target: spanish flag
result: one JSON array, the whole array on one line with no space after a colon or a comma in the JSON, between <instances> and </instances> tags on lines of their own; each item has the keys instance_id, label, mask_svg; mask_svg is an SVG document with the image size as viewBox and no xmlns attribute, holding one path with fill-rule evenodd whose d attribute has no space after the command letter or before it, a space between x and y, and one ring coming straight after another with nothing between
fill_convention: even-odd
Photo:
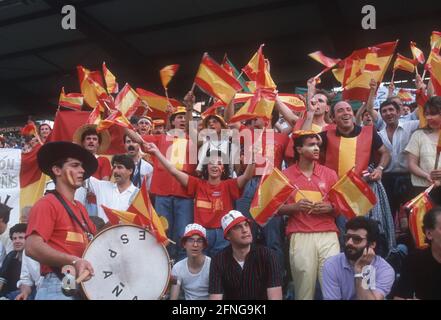
<instances>
[{"instance_id":1,"label":"spanish flag","mask_svg":"<svg viewBox=\"0 0 441 320\"><path fill-rule=\"evenodd\" d=\"M423 219L425 215L433 206L429 196L429 192L433 189L433 185L432 185L420 194L405 204L404 208L410 211L409 218L409 228L411 233L413 237L417 248L421 249L427 247L427 245L425 242L425 235L423 231Z\"/></svg>"},{"instance_id":2,"label":"spanish flag","mask_svg":"<svg viewBox=\"0 0 441 320\"><path fill-rule=\"evenodd\" d=\"M165 90L166 89L167 89L168 84L174 76L178 70L179 69L179 65L178 64L174 64L172 65L168 65L163 68L159 71L162 84Z\"/></svg>"},{"instance_id":3,"label":"spanish flag","mask_svg":"<svg viewBox=\"0 0 441 320\"><path fill-rule=\"evenodd\" d=\"M134 213L128 211L124 211L112 209L102 205L102 207L111 225L117 225L121 223L124 224L132 224L137 225L144 228L148 226L148 221L144 216Z\"/></svg>"},{"instance_id":4,"label":"spanish flag","mask_svg":"<svg viewBox=\"0 0 441 320\"><path fill-rule=\"evenodd\" d=\"M141 105L141 101L137 93L130 85L126 83L122 90L119 93L115 99L115 108L121 112L126 118L131 118L137 110L140 105Z\"/></svg>"},{"instance_id":5,"label":"spanish flag","mask_svg":"<svg viewBox=\"0 0 441 320\"><path fill-rule=\"evenodd\" d=\"M238 70L230 60L228 59L227 54L225 54L221 65L227 72L240 82L243 92L251 92L249 88L247 87L245 77Z\"/></svg>"},{"instance_id":6,"label":"spanish flag","mask_svg":"<svg viewBox=\"0 0 441 320\"><path fill-rule=\"evenodd\" d=\"M168 243L168 238L166 232L166 230L168 227L166 220L160 218L156 212L150 200L149 195L146 188L146 182L144 178L142 186L138 193L135 197L131 205L127 210L143 217L147 221L146 225L152 233L156 238L158 242L167 245Z\"/></svg>"},{"instance_id":7,"label":"spanish flag","mask_svg":"<svg viewBox=\"0 0 441 320\"><path fill-rule=\"evenodd\" d=\"M263 54L263 48L264 44L262 44L246 66L242 68L242 71L248 76L250 80L255 81L256 88L268 88L275 89L276 85L273 80L268 70L268 66L266 64L265 58ZM248 85L246 86L253 92L252 88Z\"/></svg>"},{"instance_id":8,"label":"spanish flag","mask_svg":"<svg viewBox=\"0 0 441 320\"><path fill-rule=\"evenodd\" d=\"M105 119L100 121L96 129L98 133L99 132L108 129L113 126L117 126L130 129L135 130L128 119L118 110L117 110L113 112Z\"/></svg>"},{"instance_id":9,"label":"spanish flag","mask_svg":"<svg viewBox=\"0 0 441 320\"><path fill-rule=\"evenodd\" d=\"M267 121L271 121L271 115L274 107L276 94L271 90L261 88L263 89L257 89L252 98L248 100L230 120L230 124L231 123L242 121L249 119L258 118L262 118Z\"/></svg>"},{"instance_id":10,"label":"spanish flag","mask_svg":"<svg viewBox=\"0 0 441 320\"><path fill-rule=\"evenodd\" d=\"M376 196L366 182L352 170L350 170L336 182L329 192L328 195L329 200L334 204L337 210L350 219L356 216L361 216L365 215L373 208L377 201Z\"/></svg>"},{"instance_id":11,"label":"spanish flag","mask_svg":"<svg viewBox=\"0 0 441 320\"><path fill-rule=\"evenodd\" d=\"M331 68L341 61L341 59L336 59L330 58L326 56L320 51L316 51L309 54L307 55L316 61L320 63L329 68Z\"/></svg>"},{"instance_id":12,"label":"spanish flag","mask_svg":"<svg viewBox=\"0 0 441 320\"><path fill-rule=\"evenodd\" d=\"M286 105L294 112L302 112L306 111L306 105L304 100L302 96L298 94L291 94L279 93L278 96L282 102Z\"/></svg>"},{"instance_id":13,"label":"spanish flag","mask_svg":"<svg viewBox=\"0 0 441 320\"><path fill-rule=\"evenodd\" d=\"M430 73L431 77L432 84L435 92L435 95L440 96L441 94L441 57L439 54L433 53L432 58L430 62L428 60L427 68Z\"/></svg>"},{"instance_id":14,"label":"spanish flag","mask_svg":"<svg viewBox=\"0 0 441 320\"><path fill-rule=\"evenodd\" d=\"M264 226L269 220L287 200L295 189L295 187L291 185L289 181L278 168L273 168L271 173L262 176L258 189L251 203L250 212L255 221L261 226Z\"/></svg>"},{"instance_id":15,"label":"spanish flag","mask_svg":"<svg viewBox=\"0 0 441 320\"><path fill-rule=\"evenodd\" d=\"M343 99L366 101L369 95L370 89L369 85L371 78L375 79L377 83L381 82L390 63L397 44L397 42L388 42L386 43L381 43L369 48L360 49L355 51L348 57L339 62L336 69L333 69L334 76L342 85L344 89L343 94ZM367 62L368 67L366 70L365 68ZM375 60L375 63L369 62Z\"/></svg>"},{"instance_id":16,"label":"spanish flag","mask_svg":"<svg viewBox=\"0 0 441 320\"><path fill-rule=\"evenodd\" d=\"M84 97L84 100L90 108L95 108L97 105L98 98L103 95L108 95L103 86L103 80L100 71L91 71L87 69L80 65L81 66L77 66L78 75L81 91Z\"/></svg>"},{"instance_id":17,"label":"spanish flag","mask_svg":"<svg viewBox=\"0 0 441 320\"><path fill-rule=\"evenodd\" d=\"M141 88L137 88L136 91L138 94L140 99L146 103L151 109L148 115L154 118L160 118L166 120L167 116L167 107L169 103L175 108L182 105L178 100L172 99L167 99L167 98Z\"/></svg>"},{"instance_id":18,"label":"spanish flag","mask_svg":"<svg viewBox=\"0 0 441 320\"><path fill-rule=\"evenodd\" d=\"M197 73L196 75L195 82L202 90L208 94L221 100L227 104L232 100L237 91L241 91L242 87L240 83L231 75L205 53L203 57Z\"/></svg>"},{"instance_id":19,"label":"spanish flag","mask_svg":"<svg viewBox=\"0 0 441 320\"><path fill-rule=\"evenodd\" d=\"M21 157L20 178L20 211L25 207L34 205L36 201L40 199L43 195L48 177L39 170L37 159L37 154L41 146L42 145L37 145L28 153L23 153Z\"/></svg>"},{"instance_id":20,"label":"spanish flag","mask_svg":"<svg viewBox=\"0 0 441 320\"><path fill-rule=\"evenodd\" d=\"M402 102L412 102L414 100L411 92L402 88L398 91L397 97L398 96Z\"/></svg>"},{"instance_id":21,"label":"spanish flag","mask_svg":"<svg viewBox=\"0 0 441 320\"><path fill-rule=\"evenodd\" d=\"M425 69L428 70L429 67L434 56L435 55L439 55L441 46L441 32L435 31L433 31L431 35L430 41L430 45L431 49L430 53L425 65Z\"/></svg>"},{"instance_id":22,"label":"spanish flag","mask_svg":"<svg viewBox=\"0 0 441 320\"><path fill-rule=\"evenodd\" d=\"M412 52L413 58L419 62L420 64L424 64L425 60L424 54L423 53L420 49L416 47L416 43L412 41L410 43L410 48Z\"/></svg>"},{"instance_id":23,"label":"spanish flag","mask_svg":"<svg viewBox=\"0 0 441 320\"><path fill-rule=\"evenodd\" d=\"M98 125L101 121L102 120L101 115L99 108L95 108L90 114L88 118L86 123L89 124L93 124Z\"/></svg>"},{"instance_id":24,"label":"spanish flag","mask_svg":"<svg viewBox=\"0 0 441 320\"><path fill-rule=\"evenodd\" d=\"M82 106L84 98L82 94L77 93L73 93L65 94L64 87L62 87L60 94L58 106L68 108L70 109L80 111Z\"/></svg>"},{"instance_id":25,"label":"spanish flag","mask_svg":"<svg viewBox=\"0 0 441 320\"><path fill-rule=\"evenodd\" d=\"M424 106L428 99L428 97L423 89L419 89L415 92L416 98L417 108L418 108L417 112L419 120L419 127L422 128L426 127L427 123L427 121L424 114Z\"/></svg>"},{"instance_id":26,"label":"spanish flag","mask_svg":"<svg viewBox=\"0 0 441 320\"><path fill-rule=\"evenodd\" d=\"M398 53L397 52L397 56L393 66L393 69L394 71L398 69L409 72L411 72L411 73L415 71L415 66L417 65L418 61L415 59L411 59L403 56Z\"/></svg>"},{"instance_id":27,"label":"spanish flag","mask_svg":"<svg viewBox=\"0 0 441 320\"><path fill-rule=\"evenodd\" d=\"M118 93L119 89L118 83L116 82L116 78L113 74L106 66L105 62L104 61L102 66L104 78L106 83L107 91L110 94L114 94Z\"/></svg>"},{"instance_id":28,"label":"spanish flag","mask_svg":"<svg viewBox=\"0 0 441 320\"><path fill-rule=\"evenodd\" d=\"M20 134L23 136L38 136L38 131L34 122L30 120L28 120L27 124L21 129Z\"/></svg>"}]
</instances>

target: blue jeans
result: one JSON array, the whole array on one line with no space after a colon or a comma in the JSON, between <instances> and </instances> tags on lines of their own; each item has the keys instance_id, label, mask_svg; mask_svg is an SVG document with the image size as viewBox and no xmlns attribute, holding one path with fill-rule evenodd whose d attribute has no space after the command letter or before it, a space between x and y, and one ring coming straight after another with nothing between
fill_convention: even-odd
<instances>
[{"instance_id":1,"label":"blue jeans","mask_svg":"<svg viewBox=\"0 0 441 320\"><path fill-rule=\"evenodd\" d=\"M72 296L67 296L63 294L61 289L62 283L55 273L48 273L44 278L39 287L35 296L35 300L77 300L77 298Z\"/></svg>"},{"instance_id":2,"label":"blue jeans","mask_svg":"<svg viewBox=\"0 0 441 320\"><path fill-rule=\"evenodd\" d=\"M283 245L284 241L283 222L282 217L278 216L273 216L266 225L262 228L255 223L252 224L252 228L253 238L255 242L262 241L264 245L272 249L277 257L281 270L285 270ZM252 220L253 220L249 211L251 203L259 185L261 176L255 176L245 185L242 197L236 200L236 210L240 211L245 216Z\"/></svg>"},{"instance_id":3,"label":"blue jeans","mask_svg":"<svg viewBox=\"0 0 441 320\"><path fill-rule=\"evenodd\" d=\"M221 228L218 228L214 229L206 229L208 246L204 251L206 255L212 258L213 257L219 252L229 245L229 241L225 240L223 234L223 229Z\"/></svg>"},{"instance_id":4,"label":"blue jeans","mask_svg":"<svg viewBox=\"0 0 441 320\"><path fill-rule=\"evenodd\" d=\"M155 200L155 209L159 215L165 217L168 222L168 226L167 235L172 241L176 242L176 245L172 244L167 245L167 249L171 258L176 260L176 262L186 258L186 251L181 247L180 241L185 231L185 227L189 224L193 223L194 219L193 208L193 199L184 198L173 196L162 196L156 195Z\"/></svg>"}]
</instances>

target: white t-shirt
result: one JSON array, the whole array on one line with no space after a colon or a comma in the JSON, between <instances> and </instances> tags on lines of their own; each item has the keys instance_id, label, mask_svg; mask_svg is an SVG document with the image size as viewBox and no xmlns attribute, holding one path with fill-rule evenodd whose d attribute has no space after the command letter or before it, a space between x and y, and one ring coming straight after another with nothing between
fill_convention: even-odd
<instances>
[{"instance_id":1,"label":"white t-shirt","mask_svg":"<svg viewBox=\"0 0 441 320\"><path fill-rule=\"evenodd\" d=\"M7 254L13 250L13 246L12 241L9 234L10 227L8 224L5 230L1 235L0 233L0 240L4 247L6 251L6 255Z\"/></svg>"},{"instance_id":2,"label":"white t-shirt","mask_svg":"<svg viewBox=\"0 0 441 320\"><path fill-rule=\"evenodd\" d=\"M172 271L172 275L176 277L179 284L184 291L186 301L187 300L208 300L209 296L208 290L209 282L209 274L211 259L210 257L206 256L203 266L199 273L195 274L191 273L188 268L188 258L183 259L174 265Z\"/></svg>"}]
</instances>

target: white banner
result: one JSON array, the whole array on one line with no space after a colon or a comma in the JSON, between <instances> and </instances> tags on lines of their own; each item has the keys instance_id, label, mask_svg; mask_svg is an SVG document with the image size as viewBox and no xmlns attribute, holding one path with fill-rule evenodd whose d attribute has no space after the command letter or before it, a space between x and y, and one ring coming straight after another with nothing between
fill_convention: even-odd
<instances>
[{"instance_id":1,"label":"white banner","mask_svg":"<svg viewBox=\"0 0 441 320\"><path fill-rule=\"evenodd\" d=\"M7 205L12 208L10 219L8 225L12 226L19 222L20 212L19 213L20 205L20 178L21 156L21 150L19 149L0 148L0 192L1 202L3 203L8 195L10 196Z\"/></svg>"}]
</instances>

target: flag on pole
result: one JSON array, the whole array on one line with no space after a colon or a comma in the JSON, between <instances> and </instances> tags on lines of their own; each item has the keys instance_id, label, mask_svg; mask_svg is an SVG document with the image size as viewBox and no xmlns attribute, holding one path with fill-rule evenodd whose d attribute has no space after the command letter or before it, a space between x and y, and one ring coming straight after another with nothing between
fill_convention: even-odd
<instances>
[{"instance_id":1,"label":"flag on pole","mask_svg":"<svg viewBox=\"0 0 441 320\"><path fill-rule=\"evenodd\" d=\"M316 51L309 54L307 55L316 61L320 63L328 68L331 68L341 61L341 59L336 59L330 58L326 56L320 51Z\"/></svg>"},{"instance_id":2,"label":"flag on pole","mask_svg":"<svg viewBox=\"0 0 441 320\"><path fill-rule=\"evenodd\" d=\"M106 83L107 91L110 94L114 94L118 93L119 89L118 83L116 82L116 78L113 74L106 66L105 62L104 61L102 66L104 78Z\"/></svg>"},{"instance_id":3,"label":"flag on pole","mask_svg":"<svg viewBox=\"0 0 441 320\"><path fill-rule=\"evenodd\" d=\"M439 54L433 53L432 58L426 65L429 72L430 72L432 84L435 92L435 95L440 96L441 94L441 57Z\"/></svg>"},{"instance_id":4,"label":"flag on pole","mask_svg":"<svg viewBox=\"0 0 441 320\"><path fill-rule=\"evenodd\" d=\"M36 126L34 122L30 120L28 120L27 124L21 129L20 134L23 136L38 136L38 131Z\"/></svg>"},{"instance_id":5,"label":"flag on pole","mask_svg":"<svg viewBox=\"0 0 441 320\"><path fill-rule=\"evenodd\" d=\"M238 70L232 62L228 59L227 54L225 54L221 65L227 72L240 82L243 92L251 92L249 88L248 88L246 84L246 80L242 73Z\"/></svg>"},{"instance_id":6,"label":"flag on pole","mask_svg":"<svg viewBox=\"0 0 441 320\"><path fill-rule=\"evenodd\" d=\"M148 225L148 222L146 218L141 215L137 214L127 211L117 210L109 208L103 205L101 205L111 225L117 225L121 223L124 224L132 224L137 225L144 228Z\"/></svg>"},{"instance_id":7,"label":"flag on pole","mask_svg":"<svg viewBox=\"0 0 441 320\"><path fill-rule=\"evenodd\" d=\"M261 89L257 89L253 97L246 102L230 120L230 124L231 123L242 121L249 119L258 118L262 118L266 121L270 121L275 102L275 98L276 96L273 90L267 89Z\"/></svg>"},{"instance_id":8,"label":"flag on pole","mask_svg":"<svg viewBox=\"0 0 441 320\"><path fill-rule=\"evenodd\" d=\"M419 127L422 128L426 127L427 123L427 121L424 114L424 106L427 101L428 101L428 97L423 89L418 89L415 94L416 94L417 112L419 120Z\"/></svg>"},{"instance_id":9,"label":"flag on pole","mask_svg":"<svg viewBox=\"0 0 441 320\"><path fill-rule=\"evenodd\" d=\"M241 84L230 74L205 53L203 57L197 73L196 75L195 82L202 90L208 94L221 100L227 104L231 101L236 93L242 89Z\"/></svg>"},{"instance_id":10,"label":"flag on pole","mask_svg":"<svg viewBox=\"0 0 441 320\"><path fill-rule=\"evenodd\" d=\"M119 93L115 99L115 108L120 111L127 118L131 118L141 104L138 93L127 83Z\"/></svg>"},{"instance_id":11,"label":"flag on pole","mask_svg":"<svg viewBox=\"0 0 441 320\"><path fill-rule=\"evenodd\" d=\"M91 71L87 69L80 65L77 67L78 75L81 91L84 97L84 101L90 108L94 108L98 105L96 103L99 97L103 95L108 95L103 86L103 80L100 71Z\"/></svg>"},{"instance_id":12,"label":"flag on pole","mask_svg":"<svg viewBox=\"0 0 441 320\"><path fill-rule=\"evenodd\" d=\"M427 245L425 242L425 235L423 231L423 219L426 214L429 210L433 208L433 204L430 199L429 194L433 187L432 185L420 194L405 204L404 207L405 209L409 210L409 228L416 245L416 247L421 249L427 247Z\"/></svg>"},{"instance_id":13,"label":"flag on pole","mask_svg":"<svg viewBox=\"0 0 441 320\"><path fill-rule=\"evenodd\" d=\"M178 64L174 64L172 65L168 65L163 68L159 71L162 84L165 90L166 89L167 89L168 84L177 72L179 68L179 66Z\"/></svg>"},{"instance_id":14,"label":"flag on pole","mask_svg":"<svg viewBox=\"0 0 441 320\"><path fill-rule=\"evenodd\" d=\"M146 181L144 178L141 188L130 206L127 210L141 216L146 219L147 223L146 225L152 233L156 238L159 243L166 245L168 242L168 238L165 230L169 227L166 219L159 217L152 204L150 200L146 185Z\"/></svg>"},{"instance_id":15,"label":"flag on pole","mask_svg":"<svg viewBox=\"0 0 441 320\"><path fill-rule=\"evenodd\" d=\"M262 175L257 192L255 194L251 203L250 212L253 218L260 226L264 226L286 201L295 189L295 187L291 185L289 181L283 173L278 169L274 167L271 173Z\"/></svg>"},{"instance_id":16,"label":"flag on pole","mask_svg":"<svg viewBox=\"0 0 441 320\"><path fill-rule=\"evenodd\" d=\"M60 94L58 106L63 107L79 111L80 110L84 100L83 95L78 93L73 93L65 94L64 87L62 87Z\"/></svg>"},{"instance_id":17,"label":"flag on pole","mask_svg":"<svg viewBox=\"0 0 441 320\"><path fill-rule=\"evenodd\" d=\"M255 81L256 88L270 88L275 89L276 85L273 80L268 70L268 67L266 63L265 58L263 54L263 48L264 44L262 44L246 66L241 69L247 75L250 80ZM250 88L252 92L253 90Z\"/></svg>"},{"instance_id":18,"label":"flag on pole","mask_svg":"<svg viewBox=\"0 0 441 320\"><path fill-rule=\"evenodd\" d=\"M99 108L95 108L90 114L87 121L87 124L91 124L98 125L101 121L102 120L101 115Z\"/></svg>"},{"instance_id":19,"label":"flag on pole","mask_svg":"<svg viewBox=\"0 0 441 320\"><path fill-rule=\"evenodd\" d=\"M373 192L367 183L351 169L334 184L328 194L328 198L335 206L337 210L350 219L356 216L361 216L365 215L373 208L377 201L375 194Z\"/></svg>"},{"instance_id":20,"label":"flag on pole","mask_svg":"<svg viewBox=\"0 0 441 320\"><path fill-rule=\"evenodd\" d=\"M153 118L161 118L165 120L167 117L167 107L169 103L175 108L182 105L179 101L171 98L167 100L167 98L156 94L152 92L139 88L137 88L136 91L138 94L140 99L146 103L151 109L151 112L149 112L149 116Z\"/></svg>"},{"instance_id":21,"label":"flag on pole","mask_svg":"<svg viewBox=\"0 0 441 320\"><path fill-rule=\"evenodd\" d=\"M412 52L413 58L419 62L417 63L424 64L425 60L424 54L423 53L420 49L416 47L416 43L412 41L410 43L410 48Z\"/></svg>"},{"instance_id":22,"label":"flag on pole","mask_svg":"<svg viewBox=\"0 0 441 320\"><path fill-rule=\"evenodd\" d=\"M100 121L96 129L98 133L99 132L108 129L111 127L115 125L120 127L127 128L134 130L135 130L128 119L118 110L117 110L113 112L105 119Z\"/></svg>"},{"instance_id":23,"label":"flag on pole","mask_svg":"<svg viewBox=\"0 0 441 320\"><path fill-rule=\"evenodd\" d=\"M393 66L393 69L394 71L398 69L409 72L413 73L415 70L415 66L417 65L418 61L415 59L411 59L403 56L398 53L397 52L397 56Z\"/></svg>"},{"instance_id":24,"label":"flag on pole","mask_svg":"<svg viewBox=\"0 0 441 320\"><path fill-rule=\"evenodd\" d=\"M403 103L404 102L412 102L414 100L411 92L402 88L400 88L397 94L397 95Z\"/></svg>"}]
</instances>

